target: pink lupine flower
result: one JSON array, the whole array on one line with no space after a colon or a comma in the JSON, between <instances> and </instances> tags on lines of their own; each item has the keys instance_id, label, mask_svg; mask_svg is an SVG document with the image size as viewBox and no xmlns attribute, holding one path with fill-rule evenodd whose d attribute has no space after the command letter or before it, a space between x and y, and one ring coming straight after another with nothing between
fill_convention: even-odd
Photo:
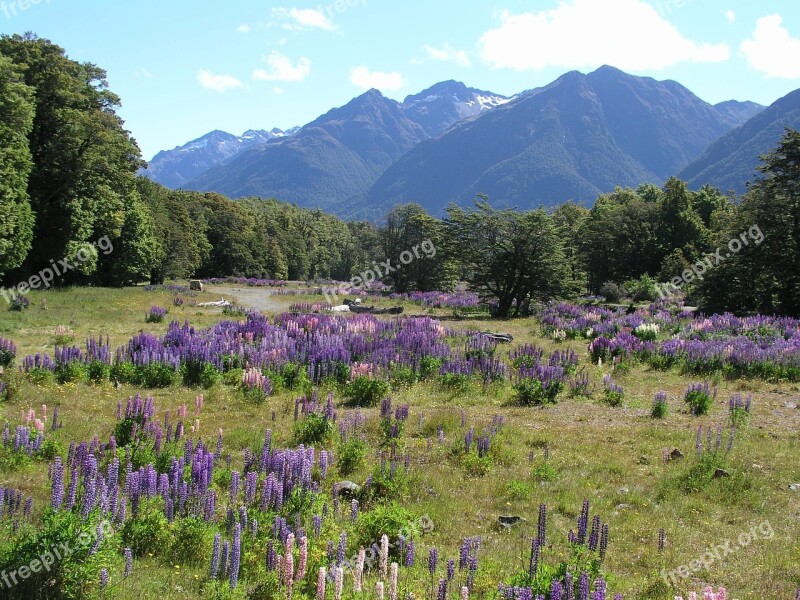
<instances>
[{"instance_id":1,"label":"pink lupine flower","mask_svg":"<svg viewBox=\"0 0 800 600\"><path fill-rule=\"evenodd\" d=\"M398 566L397 562L392 562L390 566L389 581L389 585L388 594L389 600L397 600Z\"/></svg>"},{"instance_id":2,"label":"pink lupine flower","mask_svg":"<svg viewBox=\"0 0 800 600\"><path fill-rule=\"evenodd\" d=\"M469 600L469 588L466 586L462 586L460 593L460 600Z\"/></svg>"},{"instance_id":3,"label":"pink lupine flower","mask_svg":"<svg viewBox=\"0 0 800 600\"><path fill-rule=\"evenodd\" d=\"M365 560L365 551L362 545L359 550L355 568L353 574L354 579L353 586L354 592L362 592L362 579L364 570Z\"/></svg>"},{"instance_id":4,"label":"pink lupine flower","mask_svg":"<svg viewBox=\"0 0 800 600\"><path fill-rule=\"evenodd\" d=\"M343 584L343 567L335 567L334 584L334 596L335 600L342 600Z\"/></svg>"},{"instance_id":5,"label":"pink lupine flower","mask_svg":"<svg viewBox=\"0 0 800 600\"><path fill-rule=\"evenodd\" d=\"M379 557L379 565L380 579L385 580L387 576L388 564L388 544L388 537L385 533L381 538L380 542Z\"/></svg>"},{"instance_id":6,"label":"pink lupine flower","mask_svg":"<svg viewBox=\"0 0 800 600\"><path fill-rule=\"evenodd\" d=\"M286 597L290 600L293 596L294 561L292 554L287 552L284 562L284 581L287 591Z\"/></svg>"},{"instance_id":7,"label":"pink lupine flower","mask_svg":"<svg viewBox=\"0 0 800 600\"><path fill-rule=\"evenodd\" d=\"M296 579L298 581L302 580L305 576L307 566L308 552L308 540L306 536L301 536L299 543L299 558Z\"/></svg>"},{"instance_id":8,"label":"pink lupine flower","mask_svg":"<svg viewBox=\"0 0 800 600\"><path fill-rule=\"evenodd\" d=\"M380 581L379 580L376 584L376 600L384 600L384 583Z\"/></svg>"},{"instance_id":9,"label":"pink lupine flower","mask_svg":"<svg viewBox=\"0 0 800 600\"><path fill-rule=\"evenodd\" d=\"M325 600L326 577L327 575L326 570L324 566L320 567L318 575L316 593L316 600Z\"/></svg>"}]
</instances>

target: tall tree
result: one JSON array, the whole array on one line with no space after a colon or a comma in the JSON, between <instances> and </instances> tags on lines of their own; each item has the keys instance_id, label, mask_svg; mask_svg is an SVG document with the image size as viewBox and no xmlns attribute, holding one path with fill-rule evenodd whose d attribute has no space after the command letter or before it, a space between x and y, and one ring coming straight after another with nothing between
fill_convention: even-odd
<instances>
[{"instance_id":1,"label":"tall tree","mask_svg":"<svg viewBox=\"0 0 800 600\"><path fill-rule=\"evenodd\" d=\"M698 291L702 307L706 310L730 310L742 313L755 312L800 316L800 132L787 129L777 148L762 158L763 164L758 168L764 176L750 187L728 228L719 235L718 242L727 258L705 277Z\"/></svg>"},{"instance_id":2,"label":"tall tree","mask_svg":"<svg viewBox=\"0 0 800 600\"><path fill-rule=\"evenodd\" d=\"M9 59L0 54L0 278L9 270L20 266L26 257L32 245L34 220L27 192L27 180L33 165L28 145L28 136L32 128L34 115L33 90L24 83L21 72Z\"/></svg>"},{"instance_id":3,"label":"tall tree","mask_svg":"<svg viewBox=\"0 0 800 600\"><path fill-rule=\"evenodd\" d=\"M385 224L380 230L383 247L384 260L392 261L390 267L395 270L387 274L385 281L393 285L394 289L399 292L420 291L430 291L450 288L455 282L455 268L445 244L445 229L441 221L429 215L421 205L415 204L396 206L387 216Z\"/></svg>"},{"instance_id":4,"label":"tall tree","mask_svg":"<svg viewBox=\"0 0 800 600\"><path fill-rule=\"evenodd\" d=\"M119 98L108 89L105 71L90 63L80 63L70 60L62 49L49 41L29 34L0 37L0 52L10 58L22 72L26 84L35 89L36 107L29 145L34 164L28 182L28 193L36 218L33 247L23 266L24 273L34 272L54 261L69 256L75 249L106 235L112 238L119 236L126 221L125 209L136 205L129 195L134 194L133 177L141 163L139 150L115 112L120 104ZM80 281L90 273L74 271L67 278Z\"/></svg>"},{"instance_id":5,"label":"tall tree","mask_svg":"<svg viewBox=\"0 0 800 600\"><path fill-rule=\"evenodd\" d=\"M484 299L496 302L496 314L502 318L527 313L530 303L568 296L571 285L569 269L565 259L561 237L551 217L542 210L523 212L508 209L502 210L495 209L487 201L477 200L474 209L466 209L454 205L448 206L446 223L449 241L458 251L458 259L466 266L468 282Z\"/></svg>"}]
</instances>

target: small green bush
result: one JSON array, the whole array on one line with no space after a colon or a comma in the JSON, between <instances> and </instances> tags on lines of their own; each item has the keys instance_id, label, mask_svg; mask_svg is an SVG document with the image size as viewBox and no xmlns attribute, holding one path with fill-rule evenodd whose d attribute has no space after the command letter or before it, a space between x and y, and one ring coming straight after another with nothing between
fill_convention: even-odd
<instances>
[{"instance_id":1,"label":"small green bush","mask_svg":"<svg viewBox=\"0 0 800 600\"><path fill-rule=\"evenodd\" d=\"M385 381L364 376L358 376L345 388L344 395L347 400L347 404L351 406L366 407L376 406L384 398L388 395L391 389L390 385Z\"/></svg>"},{"instance_id":2,"label":"small green bush","mask_svg":"<svg viewBox=\"0 0 800 600\"><path fill-rule=\"evenodd\" d=\"M168 522L163 512L154 506L150 509L143 501L139 508L139 514L127 520L120 531L123 547L130 547L135 557L141 557L151 554L168 558L172 543Z\"/></svg>"},{"instance_id":3,"label":"small green bush","mask_svg":"<svg viewBox=\"0 0 800 600\"><path fill-rule=\"evenodd\" d=\"M355 472L364 464L367 450L366 444L362 439L355 435L353 435L343 442L339 443L335 456L339 473L343 476L347 476Z\"/></svg>"},{"instance_id":4,"label":"small green bush","mask_svg":"<svg viewBox=\"0 0 800 600\"><path fill-rule=\"evenodd\" d=\"M308 445L321 444L329 441L333 433L334 427L333 422L320 413L308 413L302 419L295 423L293 431L293 439L296 444L303 444Z\"/></svg>"},{"instance_id":5,"label":"small green bush","mask_svg":"<svg viewBox=\"0 0 800 600\"><path fill-rule=\"evenodd\" d=\"M550 404L556 404L558 396L563 388L563 383L554 381L545 388L538 379L530 378L524 378L513 385L513 398L516 403L525 406L540 406Z\"/></svg>"},{"instance_id":6,"label":"small green bush","mask_svg":"<svg viewBox=\"0 0 800 600\"><path fill-rule=\"evenodd\" d=\"M202 518L196 517L188 517L176 520L171 526L171 538L172 542L169 552L171 559L183 564L196 565L206 562L207 555L207 549L209 545L209 539L213 537L212 531Z\"/></svg>"}]
</instances>

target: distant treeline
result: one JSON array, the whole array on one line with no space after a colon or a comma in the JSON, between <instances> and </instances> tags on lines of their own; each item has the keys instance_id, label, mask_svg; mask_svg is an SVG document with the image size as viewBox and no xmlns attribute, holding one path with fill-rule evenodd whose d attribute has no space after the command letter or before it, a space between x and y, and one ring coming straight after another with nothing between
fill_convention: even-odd
<instances>
[{"instance_id":1,"label":"distant treeline","mask_svg":"<svg viewBox=\"0 0 800 600\"><path fill-rule=\"evenodd\" d=\"M799 314L800 298L800 134L789 130L778 148L764 160L763 175L742 198L733 198L709 186L691 192L682 181L672 178L662 187L647 185L600 196L591 209L569 202L552 211L497 210L484 198L478 198L473 209L450 206L445 219L434 218L417 205L397 206L379 227L365 222L345 222L334 216L272 200L255 199L231 200L217 194L169 190L135 174L143 164L139 149L116 112L121 100L108 89L105 72L93 64L74 62L50 42L30 35L0 37L0 281L10 287L64 259L73 267L56 278L55 284L131 285L139 282L232 275L293 280L325 279L348 280L370 266L391 262L385 281L400 291L445 289L466 280L505 316L525 313L532 302L590 293L644 300L684 291L692 301L712 310ZM398 268L401 253L428 241L437 249ZM113 251L97 252L101 238Z\"/></svg>"}]
</instances>

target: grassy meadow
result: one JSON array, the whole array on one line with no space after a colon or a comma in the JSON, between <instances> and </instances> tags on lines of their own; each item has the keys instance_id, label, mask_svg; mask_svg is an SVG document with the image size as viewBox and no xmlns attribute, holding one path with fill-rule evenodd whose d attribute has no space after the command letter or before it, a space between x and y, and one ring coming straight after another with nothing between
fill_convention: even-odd
<instances>
[{"instance_id":1,"label":"grassy meadow","mask_svg":"<svg viewBox=\"0 0 800 600\"><path fill-rule=\"evenodd\" d=\"M544 407L515 406L510 381L448 389L433 381L395 387L390 394L394 405L410 404L410 414L398 444L411 456L405 484L394 500L416 518L427 516L434 528L418 539L416 567L401 570L400 589L416 598L430 598L433 585L427 566L428 548L438 547L441 574L446 559L457 559L462 538L481 536L480 564L470 598L496 598L498 585L527 569L530 540L536 534L539 505L548 506L547 543L540 560L552 566L568 558L568 530L573 529L584 499L610 528L608 551L600 569L611 591L630 599L670 599L709 584L727 587L731 599L791 599L800 585L800 491L789 486L800 481L800 390L796 383L710 378L719 391L707 416L690 416L682 399L687 386L702 379L672 370L659 372L639 363L615 373L613 364L591 364L584 341L555 342L542 337L536 318L508 321L444 319L446 328L487 330L514 334L514 344L498 348L500 353L529 342L547 350L573 348L590 377L594 392L590 398L561 397L557 404ZM227 318L219 308L191 305L236 293L235 288L210 286L207 291L188 296L183 306L172 306L175 293L167 290L84 288L30 293L31 307L21 312L0 311L0 335L17 343L17 364L3 373L14 393L0 403L0 423L9 422L12 432L30 408L57 412L64 426L45 435L64 453L72 440L108 439L116 426L116 404L138 393L154 397L157 416L205 396L197 437L213 447L220 429L234 468L241 469L244 449L259 449L266 429L272 429L275 447L293 446L295 391L279 390L260 405L247 401L235 386L220 382L205 390L176 386L146 390L128 384L35 382L18 371L25 354L54 353L54 329L61 324L73 330L76 346L89 336L109 336L112 351L141 331L163 335L171 319L202 329ZM132 575L124 578L121 543L108 563L109 585L103 591L95 580L84 583L85 595L92 598L167 599L229 597L224 585L209 586L212 534L204 532L200 549L185 560L170 552L149 552L135 559ZM14 488L33 498L33 524L50 502L49 461L37 458L15 462L7 449L0 449L0 486ZM749 422L737 428L733 448L710 467L699 461L695 449L696 428L725 426L723 445L727 444L729 417L727 399L736 391L754 396ZM368 453L355 472L340 477L335 462L319 489L329 495L333 483L344 478L362 484L380 461L376 451L381 440L379 407L365 409ZM468 428L487 429L497 414L503 416L503 427L493 440L489 461L467 461L459 452ZM626 392L622 407L612 407L602 401L602 376L610 373ZM339 540L339 529L353 529L347 505L325 523L322 539ZM669 411L665 419L653 419L650 414L655 393L667 391ZM727 554L707 566L692 567L709 549L730 542ZM292 302L319 302L320 296L271 296L277 310L286 310ZM263 564L265 549L254 543L243 558L243 565ZM170 309L164 323L144 323L151 304ZM367 574L369 594L353 595L346 575L344 598L373 598L375 576ZM259 586L255 577L243 575L235 598ZM406 313L449 317L447 310L428 311L406 302ZM498 525L499 515L516 515L525 519L509 529ZM337 388L335 395L339 420L350 412ZM0 519L0 535L9 540L15 535L8 519ZM686 457L664 462L664 451L678 448ZM295 598L311 597L313 585L296 589ZM691 569L690 577L670 576L684 565ZM666 536L663 550L659 550L659 528ZM226 506L227 496L220 492L217 507ZM365 502L359 520L374 507ZM726 476L713 477L715 468L725 469ZM326 443L336 454L335 435ZM447 597L458 597L455 586ZM348 545L348 557L358 550Z\"/></svg>"}]
</instances>

